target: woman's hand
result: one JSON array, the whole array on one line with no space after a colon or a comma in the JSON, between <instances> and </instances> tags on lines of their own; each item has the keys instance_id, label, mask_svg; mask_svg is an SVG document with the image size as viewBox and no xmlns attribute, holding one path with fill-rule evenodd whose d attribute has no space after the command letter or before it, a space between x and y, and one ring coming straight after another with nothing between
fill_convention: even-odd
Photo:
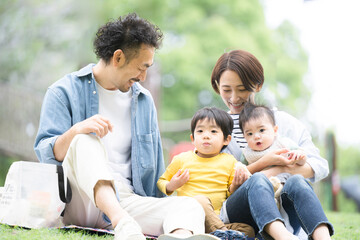
<instances>
[{"instance_id":1,"label":"woman's hand","mask_svg":"<svg viewBox=\"0 0 360 240\"><path fill-rule=\"evenodd\" d=\"M296 163L296 158L292 157L288 157L287 153L289 153L289 150L285 148L276 150L272 151L268 152L270 153L265 154L263 158L261 158L262 161L266 161L266 163L267 167L277 165L277 166L281 166L292 165Z\"/></svg>"},{"instance_id":2,"label":"woman's hand","mask_svg":"<svg viewBox=\"0 0 360 240\"><path fill-rule=\"evenodd\" d=\"M259 172L270 167L277 166L287 166L295 164L295 160L291 159L290 160L287 158L287 154L289 150L285 148L281 149L279 149L271 151L266 154L257 161L248 165L247 167L251 173Z\"/></svg>"},{"instance_id":3,"label":"woman's hand","mask_svg":"<svg viewBox=\"0 0 360 240\"><path fill-rule=\"evenodd\" d=\"M189 181L190 175L189 171L190 170L186 169L182 172L181 168L171 179L169 182L168 184L167 182L166 189L167 193L171 193L182 186L187 182Z\"/></svg>"},{"instance_id":4,"label":"woman's hand","mask_svg":"<svg viewBox=\"0 0 360 240\"><path fill-rule=\"evenodd\" d=\"M305 152L303 150L299 149L297 150L293 150L288 153L288 158L289 160L293 160L295 164L300 165L304 165L306 162L307 157Z\"/></svg>"}]
</instances>

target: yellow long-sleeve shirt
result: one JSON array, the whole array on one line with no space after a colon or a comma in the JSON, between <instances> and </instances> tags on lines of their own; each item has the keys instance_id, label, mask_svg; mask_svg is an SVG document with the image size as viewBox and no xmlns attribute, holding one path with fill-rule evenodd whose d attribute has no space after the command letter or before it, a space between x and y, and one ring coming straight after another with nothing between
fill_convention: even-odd
<instances>
[{"instance_id":1,"label":"yellow long-sleeve shirt","mask_svg":"<svg viewBox=\"0 0 360 240\"><path fill-rule=\"evenodd\" d=\"M157 183L158 188L164 193L167 194L166 189L166 185L177 172L180 168L182 171L189 168L190 176L189 181L176 190L178 196L188 196L192 197L198 195L203 195L210 198L216 213L219 214L223 202L229 195L228 189L231 184L234 177L235 167L237 160L232 155L225 153L221 153L214 157L210 158L201 158L192 151L188 151L180 154L174 157L171 163L167 168L165 172L159 179Z\"/></svg>"}]
</instances>

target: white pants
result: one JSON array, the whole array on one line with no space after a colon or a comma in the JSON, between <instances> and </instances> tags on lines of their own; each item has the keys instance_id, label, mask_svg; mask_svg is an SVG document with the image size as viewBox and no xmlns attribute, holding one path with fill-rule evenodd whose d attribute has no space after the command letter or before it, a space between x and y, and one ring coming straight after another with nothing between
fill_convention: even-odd
<instances>
[{"instance_id":1,"label":"white pants","mask_svg":"<svg viewBox=\"0 0 360 240\"><path fill-rule=\"evenodd\" d=\"M79 134L72 141L63 163L64 170L65 170L69 179L73 194L72 201L67 205L63 221L65 225L73 224L86 227L103 228L113 228L103 218L103 213L95 206L94 193L94 187L99 180L107 180L112 182L116 189L121 207L127 211L138 223L142 229L143 233L156 236L167 233L179 228L187 229L196 234L204 233L204 212L201 206L195 199L187 197L169 197L163 198L145 197L137 195L130 190L128 186L120 182L114 182L111 173L106 164L107 156L104 146L98 138L90 134Z\"/></svg>"}]
</instances>

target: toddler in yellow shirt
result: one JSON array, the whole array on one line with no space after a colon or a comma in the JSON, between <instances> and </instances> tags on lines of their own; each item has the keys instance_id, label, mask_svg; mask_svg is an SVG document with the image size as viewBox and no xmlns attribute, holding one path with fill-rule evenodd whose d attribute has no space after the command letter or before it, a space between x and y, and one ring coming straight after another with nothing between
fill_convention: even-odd
<instances>
[{"instance_id":1,"label":"toddler in yellow shirt","mask_svg":"<svg viewBox=\"0 0 360 240\"><path fill-rule=\"evenodd\" d=\"M214 236L218 233L224 234L243 234L236 231L228 230L223 223L218 216L223 202L231 194L245 181L251 176L245 165L237 161L232 155L220 152L230 143L233 126L233 120L229 114L222 110L213 107L211 108L204 108L196 112L191 121L191 133L190 138L195 147L195 151L184 152L174 157L164 173L159 179L157 183L158 188L167 195L171 195L176 190L178 196L187 196L194 197L201 203L204 208L205 214L205 222L206 232L212 232L216 230L226 230L228 231L215 231Z\"/></svg>"}]
</instances>

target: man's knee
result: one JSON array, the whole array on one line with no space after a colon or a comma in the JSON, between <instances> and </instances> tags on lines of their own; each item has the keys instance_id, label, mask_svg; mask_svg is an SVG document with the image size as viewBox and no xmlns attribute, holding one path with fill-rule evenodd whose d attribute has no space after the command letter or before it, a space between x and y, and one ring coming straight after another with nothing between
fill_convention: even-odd
<instances>
[{"instance_id":1,"label":"man's knee","mask_svg":"<svg viewBox=\"0 0 360 240\"><path fill-rule=\"evenodd\" d=\"M191 212L194 214L198 214L203 216L204 218L205 214L202 205L195 199L192 197L180 196L182 197L176 197L176 201L175 203L177 208L183 209L185 211Z\"/></svg>"},{"instance_id":2,"label":"man's knee","mask_svg":"<svg viewBox=\"0 0 360 240\"><path fill-rule=\"evenodd\" d=\"M76 144L77 145L89 144L96 145L100 143L99 138L92 134L76 134L72 141L70 145Z\"/></svg>"},{"instance_id":3,"label":"man's knee","mask_svg":"<svg viewBox=\"0 0 360 240\"><path fill-rule=\"evenodd\" d=\"M98 156L99 153L102 157L104 155L105 151L105 149L102 143L99 138L92 134L77 134L73 139L71 142L68 152L69 155L70 153L70 158L73 158L73 156L78 156L79 154L83 155L92 156Z\"/></svg>"}]
</instances>

